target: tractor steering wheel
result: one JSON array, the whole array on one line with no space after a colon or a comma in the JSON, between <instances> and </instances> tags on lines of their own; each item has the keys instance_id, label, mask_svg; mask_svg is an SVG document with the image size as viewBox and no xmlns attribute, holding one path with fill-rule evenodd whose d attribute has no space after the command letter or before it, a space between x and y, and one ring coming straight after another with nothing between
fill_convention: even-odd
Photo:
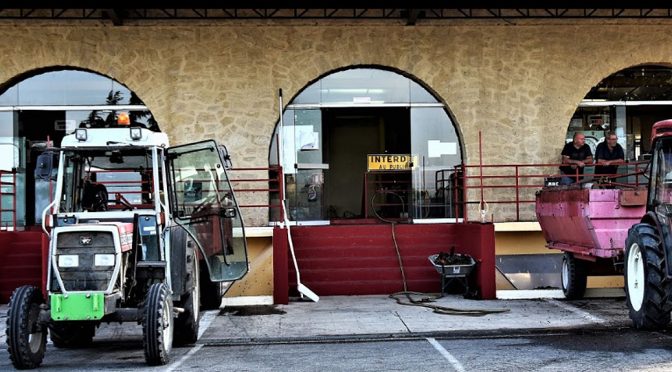
<instances>
[{"instance_id":1,"label":"tractor steering wheel","mask_svg":"<svg viewBox=\"0 0 672 372\"><path fill-rule=\"evenodd\" d=\"M197 215L207 208L209 206L213 204L213 202L217 200L217 194L211 194L207 196L206 196L204 200L194 207L191 214L193 216Z\"/></svg>"}]
</instances>

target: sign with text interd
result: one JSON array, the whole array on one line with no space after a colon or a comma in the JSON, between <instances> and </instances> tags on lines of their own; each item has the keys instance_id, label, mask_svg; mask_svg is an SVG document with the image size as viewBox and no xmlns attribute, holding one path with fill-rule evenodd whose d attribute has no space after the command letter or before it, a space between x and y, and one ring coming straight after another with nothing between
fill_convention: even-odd
<instances>
[{"instance_id":1,"label":"sign with text interd","mask_svg":"<svg viewBox=\"0 0 672 372\"><path fill-rule=\"evenodd\" d=\"M409 154L368 154L367 169L369 171L407 171L412 169L414 157Z\"/></svg>"}]
</instances>

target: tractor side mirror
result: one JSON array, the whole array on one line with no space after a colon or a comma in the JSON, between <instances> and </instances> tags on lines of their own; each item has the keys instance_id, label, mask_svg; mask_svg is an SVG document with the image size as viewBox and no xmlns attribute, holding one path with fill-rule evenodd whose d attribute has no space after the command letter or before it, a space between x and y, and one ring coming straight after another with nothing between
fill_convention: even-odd
<instances>
[{"instance_id":1,"label":"tractor side mirror","mask_svg":"<svg viewBox=\"0 0 672 372\"><path fill-rule=\"evenodd\" d=\"M219 149L221 157L223 160L225 169L231 169L232 167L232 163L231 158L225 145L219 145Z\"/></svg>"},{"instance_id":2,"label":"tractor side mirror","mask_svg":"<svg viewBox=\"0 0 672 372\"><path fill-rule=\"evenodd\" d=\"M227 218L233 219L234 218L237 216L237 212L236 208L232 207L228 207L223 209L222 217Z\"/></svg>"},{"instance_id":3,"label":"tractor side mirror","mask_svg":"<svg viewBox=\"0 0 672 372\"><path fill-rule=\"evenodd\" d=\"M48 181L48 180L52 179L52 175L54 167L54 156L55 154L51 151L46 151L38 156L37 161L36 167L34 173L36 179L44 180Z\"/></svg>"}]
</instances>

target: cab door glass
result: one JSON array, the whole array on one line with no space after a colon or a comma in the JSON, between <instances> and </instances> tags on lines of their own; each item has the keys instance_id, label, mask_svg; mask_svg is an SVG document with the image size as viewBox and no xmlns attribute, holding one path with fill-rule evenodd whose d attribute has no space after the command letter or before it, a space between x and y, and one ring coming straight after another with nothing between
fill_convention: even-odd
<instances>
[{"instance_id":1,"label":"cab door glass","mask_svg":"<svg viewBox=\"0 0 672 372\"><path fill-rule=\"evenodd\" d=\"M185 227L199 247L200 256L204 259L209 271L210 279L214 282L235 280L241 278L248 270L246 246L242 217L226 172L224 159L222 159L220 149L214 141L205 141L175 147L167 149L167 159L169 174L171 208L175 222Z\"/></svg>"}]
</instances>

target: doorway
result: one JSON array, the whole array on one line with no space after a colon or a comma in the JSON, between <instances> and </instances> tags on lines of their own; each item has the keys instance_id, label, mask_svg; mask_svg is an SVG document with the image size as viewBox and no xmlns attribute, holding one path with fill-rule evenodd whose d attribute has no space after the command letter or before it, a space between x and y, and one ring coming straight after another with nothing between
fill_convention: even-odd
<instances>
[{"instance_id":1,"label":"doorway","mask_svg":"<svg viewBox=\"0 0 672 372\"><path fill-rule=\"evenodd\" d=\"M326 160L329 164L329 175L325 189L326 217L331 220L346 219L366 219L366 205L369 201L371 192L367 192L366 177L368 155L379 154L409 154L411 145L410 140L410 108L398 107L396 108L335 108L322 110L323 121L325 128L325 146ZM410 187L410 171L401 171L387 176L386 182L396 182Z\"/></svg>"}]
</instances>

